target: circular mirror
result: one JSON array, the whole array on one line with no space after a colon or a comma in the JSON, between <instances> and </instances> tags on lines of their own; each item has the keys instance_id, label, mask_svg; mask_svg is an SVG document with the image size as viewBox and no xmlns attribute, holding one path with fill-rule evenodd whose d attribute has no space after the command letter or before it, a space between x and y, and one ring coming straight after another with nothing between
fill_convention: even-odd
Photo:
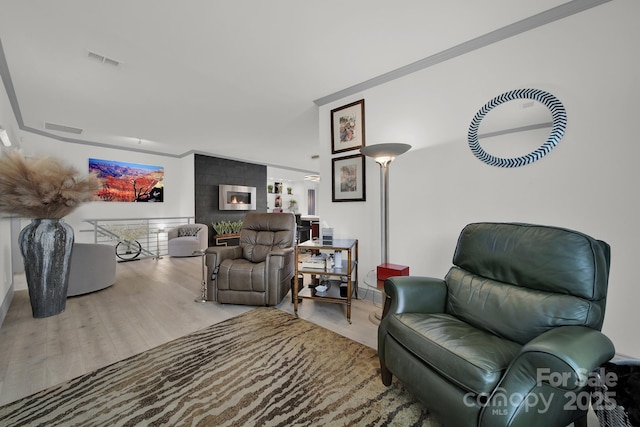
<instances>
[{"instance_id":1,"label":"circular mirror","mask_svg":"<svg viewBox=\"0 0 640 427\"><path fill-rule=\"evenodd\" d=\"M540 159L553 149L564 135L567 120L565 108L560 101L550 93L535 89L520 89L507 92L493 99L483 106L476 114L471 123L468 134L468 141L471 150L476 157L489 165L503 167L516 167L525 165ZM497 137L505 139L505 135L517 132L526 132L530 135L538 135L542 132L546 133L547 127L551 127L551 131L544 143L525 155L512 157L504 157L488 154L479 142L479 137ZM504 123L499 123L495 120L484 119L488 113L502 105L501 117L518 117L513 120L507 119L509 128L504 131ZM514 110L519 108L530 108L530 113L526 115L516 115ZM510 101L523 99L528 101L518 104L504 104ZM487 126L483 125L483 135L478 134L483 119L487 122ZM548 116L549 111L551 115L551 123L543 119Z\"/></svg>"}]
</instances>

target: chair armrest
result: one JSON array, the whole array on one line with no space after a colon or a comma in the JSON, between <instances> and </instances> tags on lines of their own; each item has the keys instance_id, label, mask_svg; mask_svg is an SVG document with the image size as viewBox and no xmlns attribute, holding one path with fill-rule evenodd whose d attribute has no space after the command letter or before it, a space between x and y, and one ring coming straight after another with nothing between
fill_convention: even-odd
<instances>
[{"instance_id":1,"label":"chair armrest","mask_svg":"<svg viewBox=\"0 0 640 427\"><path fill-rule=\"evenodd\" d=\"M290 253L293 254L295 248L291 247L287 247L289 248L284 248L280 249L280 248L270 251L267 256L285 256Z\"/></svg>"},{"instance_id":2,"label":"chair armrest","mask_svg":"<svg viewBox=\"0 0 640 427\"><path fill-rule=\"evenodd\" d=\"M290 289L290 281L294 274L294 270L295 256L293 247L289 247L281 249L279 248L271 251L267 254L265 270L266 295L265 297L268 305L277 305L280 301L281 292L285 292L284 288Z\"/></svg>"},{"instance_id":3,"label":"chair armrest","mask_svg":"<svg viewBox=\"0 0 640 427\"><path fill-rule=\"evenodd\" d=\"M178 234L179 228L174 228L167 231L167 238L168 240L173 239L178 237Z\"/></svg>"},{"instance_id":4,"label":"chair armrest","mask_svg":"<svg viewBox=\"0 0 640 427\"><path fill-rule=\"evenodd\" d=\"M378 329L378 355L381 362L381 368L385 363L385 347L387 334L388 324L392 314L397 314L410 312L433 313L437 313L444 312L445 308L447 292L446 282L442 279L428 277L412 276L397 276L385 280L384 287L387 297L384 302L383 316Z\"/></svg>"},{"instance_id":5,"label":"chair armrest","mask_svg":"<svg viewBox=\"0 0 640 427\"><path fill-rule=\"evenodd\" d=\"M271 251L267 254L266 260L267 264L266 271L270 276L275 269L280 269L285 268L285 271L288 271L288 268L293 266L294 260L294 247L279 249L275 249Z\"/></svg>"},{"instance_id":6,"label":"chair armrest","mask_svg":"<svg viewBox=\"0 0 640 427\"><path fill-rule=\"evenodd\" d=\"M447 289L446 282L442 279L428 277L412 276L398 276L387 279L384 284L385 293L387 294L387 300L385 304L389 303L388 312L395 314L411 312L430 313L439 313L445 311L445 307L447 295Z\"/></svg>"},{"instance_id":7,"label":"chair armrest","mask_svg":"<svg viewBox=\"0 0 640 427\"><path fill-rule=\"evenodd\" d=\"M269 275L269 281L277 279L277 270L281 270L285 272L285 276L282 277L282 280L288 280L293 276L294 256L294 247L288 247L290 248L275 249L268 253L266 260L266 266L265 273ZM290 277L286 277L288 272L291 272Z\"/></svg>"},{"instance_id":8,"label":"chair armrest","mask_svg":"<svg viewBox=\"0 0 640 427\"><path fill-rule=\"evenodd\" d=\"M234 259L242 257L242 248L239 246L214 246L206 248L206 253L207 261L210 259L214 259L213 257L218 257L218 265L222 260L231 258Z\"/></svg>"},{"instance_id":9,"label":"chair armrest","mask_svg":"<svg viewBox=\"0 0 640 427\"><path fill-rule=\"evenodd\" d=\"M197 237L199 241L200 245L200 248L206 249L208 245L209 239L209 231L207 226L205 225L201 225Z\"/></svg>"},{"instance_id":10,"label":"chair armrest","mask_svg":"<svg viewBox=\"0 0 640 427\"><path fill-rule=\"evenodd\" d=\"M588 396L583 389L596 379L592 373L596 368L612 358L615 352L612 342L599 331L581 326L563 326L551 330L542 334L523 346L519 354L509 366L502 380L491 396L481 414L481 421L490 425L505 425L504 420L511 420L512 425L532 425L538 423L547 424L573 415L574 419L584 415L586 408L576 407ZM502 410L498 414L491 410L500 406ZM504 406L505 398L509 404ZM573 420L567 419L565 425Z\"/></svg>"},{"instance_id":11,"label":"chair armrest","mask_svg":"<svg viewBox=\"0 0 640 427\"><path fill-rule=\"evenodd\" d=\"M220 263L226 259L236 259L242 257L242 248L239 246L220 246L218 247L210 247L206 249L205 261L207 268L207 296L208 300L213 301L217 300L216 296L217 292L216 285L216 277Z\"/></svg>"},{"instance_id":12,"label":"chair armrest","mask_svg":"<svg viewBox=\"0 0 640 427\"><path fill-rule=\"evenodd\" d=\"M583 388L588 374L612 358L615 354L615 348L610 339L599 331L584 326L565 326L553 329L533 339L523 347L518 357L523 356L535 360L538 372L535 373L538 380L543 383L547 383L551 381L552 385L565 390L577 390ZM562 372L566 379L559 382L549 378L549 372Z\"/></svg>"}]
</instances>

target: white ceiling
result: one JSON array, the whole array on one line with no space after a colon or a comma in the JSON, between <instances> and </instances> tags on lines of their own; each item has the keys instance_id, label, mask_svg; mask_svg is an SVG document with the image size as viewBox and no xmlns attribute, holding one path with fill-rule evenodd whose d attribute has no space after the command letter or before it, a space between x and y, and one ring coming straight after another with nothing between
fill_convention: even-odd
<instances>
[{"instance_id":1,"label":"white ceiling","mask_svg":"<svg viewBox=\"0 0 640 427\"><path fill-rule=\"evenodd\" d=\"M195 152L306 171L318 171L318 160L310 157L318 152L318 100L534 15L566 2L562 0L427 0L270 0L225 0L0 0L0 37L6 58L5 81L10 77L21 116L23 130L48 133L85 142L177 156ZM80 135L43 129L46 122L84 129ZM120 62L117 67L89 58L89 51Z\"/></svg>"}]
</instances>

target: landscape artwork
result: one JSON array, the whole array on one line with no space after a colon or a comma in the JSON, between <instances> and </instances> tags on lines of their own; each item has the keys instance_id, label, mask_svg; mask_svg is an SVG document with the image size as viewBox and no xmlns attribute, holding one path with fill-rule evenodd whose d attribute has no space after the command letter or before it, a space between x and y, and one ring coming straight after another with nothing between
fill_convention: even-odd
<instances>
[{"instance_id":1,"label":"landscape artwork","mask_svg":"<svg viewBox=\"0 0 640 427\"><path fill-rule=\"evenodd\" d=\"M97 195L102 201L115 202L163 202L164 178L164 167L156 166L89 158L89 172L96 173L103 184L103 188L97 191Z\"/></svg>"}]
</instances>

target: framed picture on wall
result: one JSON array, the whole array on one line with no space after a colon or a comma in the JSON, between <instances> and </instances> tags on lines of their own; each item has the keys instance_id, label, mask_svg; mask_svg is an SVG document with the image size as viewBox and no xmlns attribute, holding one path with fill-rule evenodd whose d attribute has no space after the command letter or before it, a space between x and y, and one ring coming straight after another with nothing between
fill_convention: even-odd
<instances>
[{"instance_id":1,"label":"framed picture on wall","mask_svg":"<svg viewBox=\"0 0 640 427\"><path fill-rule=\"evenodd\" d=\"M359 154L332 159L332 202L358 201L366 201L365 180L365 157L360 154Z\"/></svg>"},{"instance_id":2,"label":"framed picture on wall","mask_svg":"<svg viewBox=\"0 0 640 427\"><path fill-rule=\"evenodd\" d=\"M108 160L89 158L89 172L95 173L103 184L103 188L95 192L100 200L110 202L163 202L164 188L164 166L158 166Z\"/></svg>"},{"instance_id":3,"label":"framed picture on wall","mask_svg":"<svg viewBox=\"0 0 640 427\"><path fill-rule=\"evenodd\" d=\"M332 154L358 149L365 146L365 128L364 99L343 106L332 110L331 111Z\"/></svg>"}]
</instances>

